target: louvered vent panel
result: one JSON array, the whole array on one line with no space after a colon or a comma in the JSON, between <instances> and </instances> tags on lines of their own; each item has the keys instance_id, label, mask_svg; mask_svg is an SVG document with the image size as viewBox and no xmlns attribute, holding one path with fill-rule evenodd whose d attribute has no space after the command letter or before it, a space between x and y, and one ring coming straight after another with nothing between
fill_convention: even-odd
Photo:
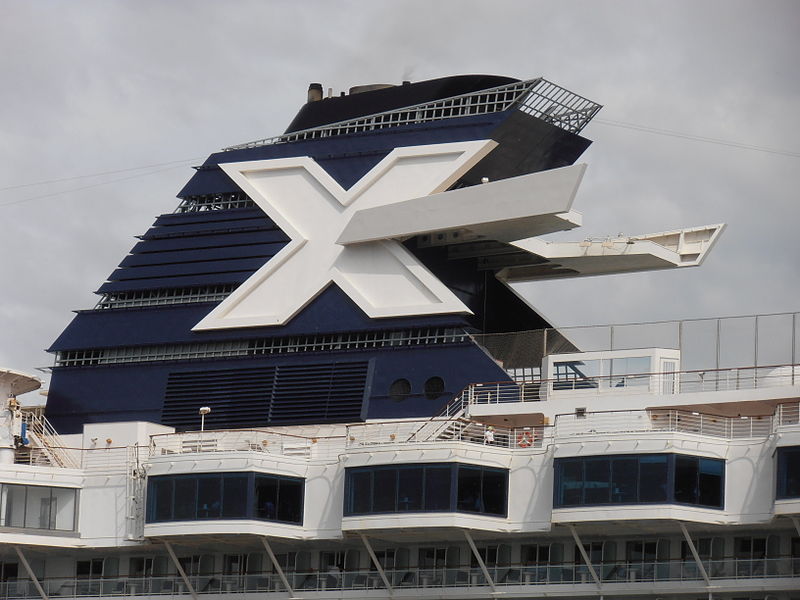
<instances>
[{"instance_id":1,"label":"louvered vent panel","mask_svg":"<svg viewBox=\"0 0 800 600\"><path fill-rule=\"evenodd\" d=\"M368 362L358 362L273 366L250 369L174 372L169 375L161 422L180 430L197 429L199 424L198 408L208 405L212 409L206 420L206 428L245 428L265 425L359 420L367 381Z\"/></svg>"},{"instance_id":2,"label":"louvered vent panel","mask_svg":"<svg viewBox=\"0 0 800 600\"><path fill-rule=\"evenodd\" d=\"M271 422L284 424L332 421L342 421L359 420L368 372L368 362L354 362L352 363L334 363L311 365L290 365L278 367L271 412Z\"/></svg>"},{"instance_id":3,"label":"louvered vent panel","mask_svg":"<svg viewBox=\"0 0 800 600\"><path fill-rule=\"evenodd\" d=\"M209 406L212 410L206 418L206 427L211 428L242 428L266 424L270 401L274 383L274 368L269 367L258 369L237 369L213 371L174 372L169 375L162 416L162 423L181 429L198 429L199 423L198 411L201 406Z\"/></svg>"}]
</instances>

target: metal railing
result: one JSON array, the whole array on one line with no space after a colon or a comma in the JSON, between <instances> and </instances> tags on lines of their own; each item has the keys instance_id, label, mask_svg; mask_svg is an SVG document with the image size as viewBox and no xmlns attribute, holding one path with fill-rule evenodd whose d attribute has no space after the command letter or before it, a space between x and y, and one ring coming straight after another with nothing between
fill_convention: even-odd
<instances>
[{"instance_id":1,"label":"metal railing","mask_svg":"<svg viewBox=\"0 0 800 600\"><path fill-rule=\"evenodd\" d=\"M190 453L225 452L248 451L306 458L333 458L342 452L345 446L344 436L330 436L310 437L266 430L210 430L201 432L188 432L159 434L151 436L149 457Z\"/></svg>"},{"instance_id":2,"label":"metal railing","mask_svg":"<svg viewBox=\"0 0 800 600\"><path fill-rule=\"evenodd\" d=\"M768 365L800 365L800 312L780 313L662 321L564 327L503 333L473 334L471 338L508 369L539 369L545 356L562 353L610 351L654 348L673 349L680 352L682 366L686 369L722 369L735 365L751 365L760 367Z\"/></svg>"},{"instance_id":3,"label":"metal railing","mask_svg":"<svg viewBox=\"0 0 800 600\"><path fill-rule=\"evenodd\" d=\"M30 464L49 464L53 466L67 468L80 468L80 460L73 450L66 447L63 441L47 419L39 410L23 410L21 414L22 422L27 426L27 435L31 443L28 452Z\"/></svg>"},{"instance_id":4,"label":"metal railing","mask_svg":"<svg viewBox=\"0 0 800 600\"><path fill-rule=\"evenodd\" d=\"M792 402L778 405L775 416L775 426L785 426L800 425L800 402Z\"/></svg>"},{"instance_id":5,"label":"metal railing","mask_svg":"<svg viewBox=\"0 0 800 600\"><path fill-rule=\"evenodd\" d=\"M555 440L562 440L570 437L645 432L679 432L731 439L746 438L761 438L769 436L774 430L772 416L738 417L724 417L679 410L656 410L613 411L558 415L555 420Z\"/></svg>"},{"instance_id":6,"label":"metal railing","mask_svg":"<svg viewBox=\"0 0 800 600\"><path fill-rule=\"evenodd\" d=\"M254 141L223 148L224 151L252 148L266 145L330 137L462 117L502 112L515 107L524 112L572 133L579 133L602 107L600 105L541 78L536 78L406 107Z\"/></svg>"},{"instance_id":7,"label":"metal railing","mask_svg":"<svg viewBox=\"0 0 800 600\"><path fill-rule=\"evenodd\" d=\"M669 396L690 393L744 390L787 387L800 385L800 365L771 365L759 367L745 367L708 370L691 370L663 373L635 373L612 376L592 376L581 378L538 379L525 382L511 381L470 384L460 395L461 399L469 404L487 404L538 401L567 394L571 396L600 396L640 394L659 394Z\"/></svg>"},{"instance_id":8,"label":"metal railing","mask_svg":"<svg viewBox=\"0 0 800 600\"><path fill-rule=\"evenodd\" d=\"M174 575L159 577L108 577L100 579L50 578L40 581L48 597L116 597L120 596L189 595L189 591L182 577ZM693 560L672 560L668 561L620 562L595 563L592 567L604 583L628 584L632 586L643 583L674 581L695 582L704 587L702 574ZM488 566L487 570L496 586L590 585L595 589L594 582L587 567L581 563ZM729 559L702 561L709 578L715 580L800 579L800 557L782 557L766 559ZM456 588L487 587L488 583L482 569L466 567L428 569L420 568L389 569L384 572L393 588ZM385 589L383 581L375 570L359 570L339 573L312 571L286 573L289 583L296 592ZM188 579L197 594L226 594L287 592L280 578L275 572L249 575L190 575ZM25 580L0 582L0 598L4 600L15 598L39 598L32 582ZM792 581L786 584L791 587L798 582Z\"/></svg>"},{"instance_id":9,"label":"metal railing","mask_svg":"<svg viewBox=\"0 0 800 600\"><path fill-rule=\"evenodd\" d=\"M454 442L463 442L501 448L512 449L541 448L548 429L543 426L511 428L490 426L466 419L456 419L439 418L427 420L380 422L347 425L347 447L352 448L382 445L398 445L428 443L432 444Z\"/></svg>"},{"instance_id":10,"label":"metal railing","mask_svg":"<svg viewBox=\"0 0 800 600\"><path fill-rule=\"evenodd\" d=\"M586 412L556 415L554 424L512 428L487 425L461 416L359 423L344 425L345 435L304 436L267 430L209 430L201 432L166 433L153 435L146 453L150 457L204 453L235 452L254 452L309 459L335 459L346 450L374 446L380 446L460 442L509 449L542 448L548 443L578 436L658 432L678 432L730 439L767 437L781 427L800 425L800 401L777 405L775 415L727 417L677 409L660 409ZM107 472L122 471L129 467L131 451L136 447L104 447L87 449L55 448L79 457L76 467L88 471ZM42 451L32 447L31 454ZM31 464L41 464L32 457Z\"/></svg>"}]
</instances>

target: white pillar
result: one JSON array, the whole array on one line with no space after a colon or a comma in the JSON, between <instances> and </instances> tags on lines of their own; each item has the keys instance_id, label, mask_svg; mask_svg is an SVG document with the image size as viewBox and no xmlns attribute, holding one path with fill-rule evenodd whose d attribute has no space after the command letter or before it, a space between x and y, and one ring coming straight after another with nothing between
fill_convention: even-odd
<instances>
[{"instance_id":1,"label":"white pillar","mask_svg":"<svg viewBox=\"0 0 800 600\"><path fill-rule=\"evenodd\" d=\"M0 464L13 464L15 455L14 438L14 415L6 404L0 407ZM7 402L6 397L0 389L0 402Z\"/></svg>"}]
</instances>

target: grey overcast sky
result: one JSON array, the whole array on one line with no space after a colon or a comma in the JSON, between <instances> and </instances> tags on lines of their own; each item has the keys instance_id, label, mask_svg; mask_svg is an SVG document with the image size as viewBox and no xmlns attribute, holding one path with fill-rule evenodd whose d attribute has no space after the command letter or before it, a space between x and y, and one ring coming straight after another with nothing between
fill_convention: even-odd
<instances>
[{"instance_id":1,"label":"grey overcast sky","mask_svg":"<svg viewBox=\"0 0 800 600\"><path fill-rule=\"evenodd\" d=\"M614 1L288 0L0 1L0 366L30 372L53 363L44 350L71 320L71 310L93 307L96 290L158 214L174 210L177 192L192 173L190 166L223 146L281 133L304 101L308 82L318 81L338 92L356 84L416 80L463 73L488 73L527 78L541 75L605 106L584 134L595 142L582 158L589 166L574 207L584 214L584 226L564 238L644 233L721 222L729 226L704 265L694 269L523 285L523 294L558 325L702 317L800 310L797 189L800 185L800 75L800 2L765 0ZM766 152L638 131L610 123L619 122L776 150ZM40 183L105 172L104 176Z\"/></svg>"}]
</instances>

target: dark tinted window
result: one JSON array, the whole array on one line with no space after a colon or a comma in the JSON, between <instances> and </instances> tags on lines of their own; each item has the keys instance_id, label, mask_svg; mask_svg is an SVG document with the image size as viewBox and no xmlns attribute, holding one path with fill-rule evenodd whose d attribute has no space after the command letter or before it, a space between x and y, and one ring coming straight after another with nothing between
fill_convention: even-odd
<instances>
[{"instance_id":1,"label":"dark tinted window","mask_svg":"<svg viewBox=\"0 0 800 600\"><path fill-rule=\"evenodd\" d=\"M171 478L167 480L151 480L151 492L153 499L153 503L151 509L152 520L156 520L160 521L172 519L172 513L174 482Z\"/></svg>"},{"instance_id":2,"label":"dark tinted window","mask_svg":"<svg viewBox=\"0 0 800 600\"><path fill-rule=\"evenodd\" d=\"M186 520L196 518L197 490L197 479L180 477L175 480L174 503L173 513L175 520Z\"/></svg>"},{"instance_id":3,"label":"dark tinted window","mask_svg":"<svg viewBox=\"0 0 800 600\"><path fill-rule=\"evenodd\" d=\"M579 460L565 460L559 463L561 479L561 484L559 487L559 495L555 504L562 506L569 506L578 505L583 503L583 461Z\"/></svg>"},{"instance_id":4,"label":"dark tinted window","mask_svg":"<svg viewBox=\"0 0 800 600\"><path fill-rule=\"evenodd\" d=\"M212 519L219 518L221 514L221 479L218 475L213 477L201 478L198 481L197 496L197 519Z\"/></svg>"},{"instance_id":5,"label":"dark tinted window","mask_svg":"<svg viewBox=\"0 0 800 600\"><path fill-rule=\"evenodd\" d=\"M248 511L248 489L251 485L250 478L247 474L224 474L223 480L222 518L244 518L252 515L254 511Z\"/></svg>"},{"instance_id":6,"label":"dark tinted window","mask_svg":"<svg viewBox=\"0 0 800 600\"><path fill-rule=\"evenodd\" d=\"M281 521L300 524L302 520L304 481L298 478L246 473L212 473L208 474L151 477L148 482L148 508L146 518L147 522L205 519L257 519Z\"/></svg>"},{"instance_id":7,"label":"dark tinted window","mask_svg":"<svg viewBox=\"0 0 800 600\"><path fill-rule=\"evenodd\" d=\"M352 514L363 514L372 512L372 472L368 471L356 471L348 475L349 488L348 501Z\"/></svg>"},{"instance_id":8,"label":"dark tinted window","mask_svg":"<svg viewBox=\"0 0 800 600\"><path fill-rule=\"evenodd\" d=\"M722 507L724 494L724 462L720 460L703 458L700 457L698 471L698 485L699 493L698 504L705 506L716 507Z\"/></svg>"},{"instance_id":9,"label":"dark tinted window","mask_svg":"<svg viewBox=\"0 0 800 600\"><path fill-rule=\"evenodd\" d=\"M460 466L458 470L457 495L457 507L459 511L476 512L483 512L483 507L481 489L481 469L479 468Z\"/></svg>"},{"instance_id":10,"label":"dark tinted window","mask_svg":"<svg viewBox=\"0 0 800 600\"><path fill-rule=\"evenodd\" d=\"M778 499L791 498L796 498L800 497L800 447L780 447L777 452L777 491L776 495Z\"/></svg>"},{"instance_id":11,"label":"dark tinted window","mask_svg":"<svg viewBox=\"0 0 800 600\"><path fill-rule=\"evenodd\" d=\"M483 498L483 512L486 514L505 516L507 511L507 497L508 475L506 471L497 469L491 469L483 468L482 492Z\"/></svg>"},{"instance_id":12,"label":"dark tinted window","mask_svg":"<svg viewBox=\"0 0 800 600\"><path fill-rule=\"evenodd\" d=\"M397 469L379 469L374 472L373 507L374 512L394 512L396 508L397 484Z\"/></svg>"},{"instance_id":13,"label":"dark tinted window","mask_svg":"<svg viewBox=\"0 0 800 600\"><path fill-rule=\"evenodd\" d=\"M691 503L697 503L699 492L697 488L697 459L694 457L682 456L677 456L675 460L675 476L674 485L675 499L678 502Z\"/></svg>"},{"instance_id":14,"label":"dark tinted window","mask_svg":"<svg viewBox=\"0 0 800 600\"><path fill-rule=\"evenodd\" d=\"M722 508L724 501L724 460L681 455L656 454L650 455L595 457L555 459L555 475L554 506L561 507L587 505L676 502L702 506Z\"/></svg>"},{"instance_id":15,"label":"dark tinted window","mask_svg":"<svg viewBox=\"0 0 800 600\"><path fill-rule=\"evenodd\" d=\"M611 477L609 459L592 459L586 460L584 467L584 502L587 504L604 504L610 502Z\"/></svg>"},{"instance_id":16,"label":"dark tinted window","mask_svg":"<svg viewBox=\"0 0 800 600\"><path fill-rule=\"evenodd\" d=\"M423 505L423 483L424 469L418 468L406 468L398 470L398 494L397 511L418 511L422 509Z\"/></svg>"},{"instance_id":17,"label":"dark tinted window","mask_svg":"<svg viewBox=\"0 0 800 600\"><path fill-rule=\"evenodd\" d=\"M446 511L450 509L451 501L452 470L450 466L426 466L424 470L424 479L425 491L424 508L428 511Z\"/></svg>"},{"instance_id":18,"label":"dark tinted window","mask_svg":"<svg viewBox=\"0 0 800 600\"><path fill-rule=\"evenodd\" d=\"M639 457L639 502L666 502L668 499L667 487L668 488L668 464L669 455L647 455Z\"/></svg>"},{"instance_id":19,"label":"dark tinted window","mask_svg":"<svg viewBox=\"0 0 800 600\"><path fill-rule=\"evenodd\" d=\"M277 520L278 516L277 505L278 507L278 479L269 477L256 476L255 487L256 517L260 519L271 520Z\"/></svg>"},{"instance_id":20,"label":"dark tinted window","mask_svg":"<svg viewBox=\"0 0 800 600\"><path fill-rule=\"evenodd\" d=\"M302 523L303 493L303 484L302 480L283 478L279 480L278 513L278 520L291 523Z\"/></svg>"},{"instance_id":21,"label":"dark tinted window","mask_svg":"<svg viewBox=\"0 0 800 600\"><path fill-rule=\"evenodd\" d=\"M426 511L463 511L502 516L507 514L508 474L507 470L476 466L449 464L405 465L394 467L365 467L346 469L345 504L344 511L345 515L380 513ZM455 499L452 492L454 478L457 484Z\"/></svg>"},{"instance_id":22,"label":"dark tinted window","mask_svg":"<svg viewBox=\"0 0 800 600\"><path fill-rule=\"evenodd\" d=\"M623 503L636 502L638 497L638 460L635 458L615 458L611 463L612 472L611 499L611 503Z\"/></svg>"}]
</instances>

